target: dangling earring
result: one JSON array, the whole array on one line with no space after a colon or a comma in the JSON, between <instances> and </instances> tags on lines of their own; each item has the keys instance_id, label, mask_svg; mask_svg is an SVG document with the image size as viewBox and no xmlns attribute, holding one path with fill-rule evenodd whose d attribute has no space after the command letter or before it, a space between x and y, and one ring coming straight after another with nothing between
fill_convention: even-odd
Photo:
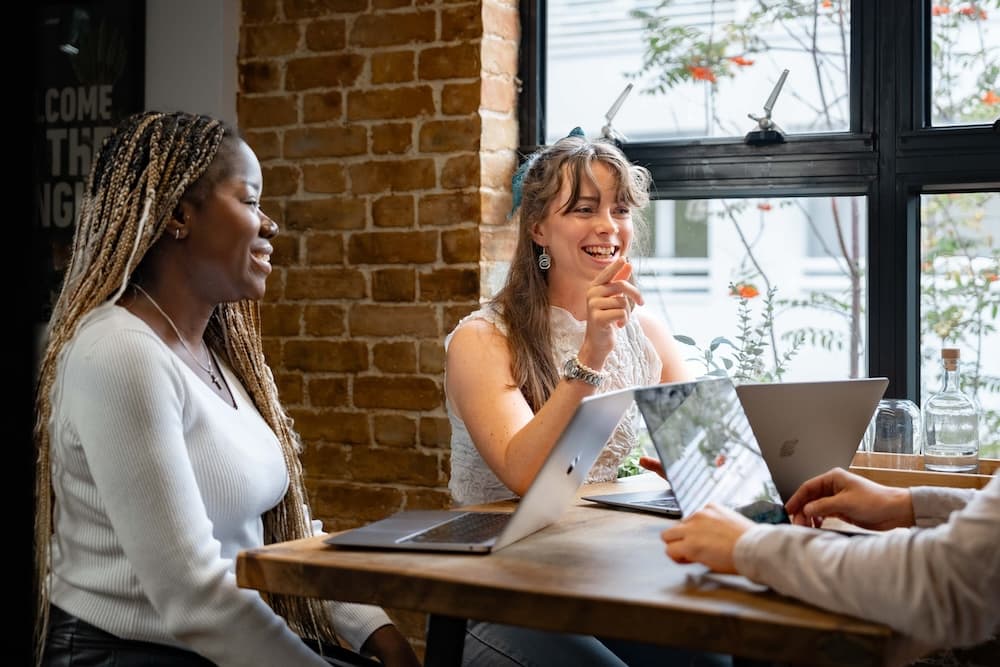
<instances>
[{"instance_id":1,"label":"dangling earring","mask_svg":"<svg viewBox=\"0 0 1000 667\"><path fill-rule=\"evenodd\" d=\"M543 247L542 250L537 259L538 265L541 270L546 271L550 268L551 264L551 256L547 252L547 248Z\"/></svg>"},{"instance_id":2,"label":"dangling earring","mask_svg":"<svg viewBox=\"0 0 1000 667\"><path fill-rule=\"evenodd\" d=\"M180 236L180 229L178 228L176 229L175 230L175 240L179 240Z\"/></svg>"}]
</instances>

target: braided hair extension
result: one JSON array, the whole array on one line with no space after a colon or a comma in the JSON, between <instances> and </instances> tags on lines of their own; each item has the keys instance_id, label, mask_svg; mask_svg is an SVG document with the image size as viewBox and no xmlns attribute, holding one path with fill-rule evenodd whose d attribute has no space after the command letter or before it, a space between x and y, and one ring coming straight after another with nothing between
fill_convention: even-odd
<instances>
[{"instance_id":1,"label":"braided hair extension","mask_svg":"<svg viewBox=\"0 0 1000 667\"><path fill-rule=\"evenodd\" d=\"M94 161L85 187L64 282L50 319L45 351L39 370L35 399L36 411L34 439L37 455L35 479L35 663L41 662L48 623L48 579L51 560L52 500L49 420L58 397L57 372L63 350L90 313L98 306L119 299L144 256L161 236L181 199L197 200L227 175L215 166L223 162L228 152L224 146L241 140L233 129L210 117L179 112L165 113L148 111L128 117L106 138ZM213 350L226 359L281 443L290 478L289 489L281 503L264 515L264 542L269 543L311 535L306 496L298 456L300 447L290 419L279 402L275 382L262 353L258 305L255 301L218 305L210 321L206 338ZM322 601L272 595L267 601L300 634L334 642L338 641Z\"/></svg>"}]
</instances>

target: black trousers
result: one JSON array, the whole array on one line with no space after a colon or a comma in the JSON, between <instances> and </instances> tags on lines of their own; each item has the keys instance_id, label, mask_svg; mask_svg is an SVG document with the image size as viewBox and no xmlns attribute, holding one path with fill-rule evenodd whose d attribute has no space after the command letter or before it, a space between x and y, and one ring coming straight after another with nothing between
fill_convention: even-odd
<instances>
[{"instance_id":1,"label":"black trousers","mask_svg":"<svg viewBox=\"0 0 1000 667\"><path fill-rule=\"evenodd\" d=\"M66 612L55 605L51 605L48 631L42 663L43 667L214 667L214 663L194 652L156 643L122 639L104 631ZM343 667L376 667L381 664L341 647L305 640L308 646L323 656L330 665Z\"/></svg>"}]
</instances>

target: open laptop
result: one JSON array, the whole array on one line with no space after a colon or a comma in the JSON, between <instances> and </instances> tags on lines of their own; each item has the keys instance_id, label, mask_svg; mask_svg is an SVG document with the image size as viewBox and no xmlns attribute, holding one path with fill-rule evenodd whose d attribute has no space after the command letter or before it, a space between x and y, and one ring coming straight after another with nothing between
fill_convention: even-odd
<instances>
[{"instance_id":1,"label":"open laptop","mask_svg":"<svg viewBox=\"0 0 1000 667\"><path fill-rule=\"evenodd\" d=\"M698 431L685 432L684 418L692 420L688 427L697 429L700 422L725 417L726 429L717 424L704 435L699 445L704 451L722 454L717 463L724 467L731 455L724 454L725 438L730 438L737 454L756 451L762 465L741 473L756 484L766 480L777 489L778 502L786 501L802 482L835 466L848 467L888 381L884 378L797 383L743 385L734 388L728 378L708 378L692 383L674 383L635 390L636 398L662 462L664 458L662 450L681 445ZM586 496L587 500L621 508L657 513L677 519L687 511L672 490L666 490ZM682 402L673 407L659 395L662 387L670 387L671 392L687 386L694 398L692 403ZM671 419L672 430L656 432L655 428L675 412L680 413ZM668 474L672 487L687 478L674 479ZM705 502L692 502L700 508Z\"/></svg>"},{"instance_id":2,"label":"open laptop","mask_svg":"<svg viewBox=\"0 0 1000 667\"><path fill-rule=\"evenodd\" d=\"M458 510L402 511L382 520L326 538L325 543L336 546L431 551L476 553L485 554L505 547L555 522L575 499L578 491L603 448L633 401L633 390L627 389L588 397L583 399L514 512L464 511Z\"/></svg>"}]
</instances>

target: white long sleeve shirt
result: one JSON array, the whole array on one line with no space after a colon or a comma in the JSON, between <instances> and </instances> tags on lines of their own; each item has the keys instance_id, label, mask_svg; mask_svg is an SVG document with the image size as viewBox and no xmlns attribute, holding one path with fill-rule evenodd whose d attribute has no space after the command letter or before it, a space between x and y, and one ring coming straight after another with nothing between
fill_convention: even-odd
<instances>
[{"instance_id":1,"label":"white long sleeve shirt","mask_svg":"<svg viewBox=\"0 0 1000 667\"><path fill-rule=\"evenodd\" d=\"M734 554L736 568L742 574L781 593L803 599L830 610L886 624L910 639L900 644L900 658L912 658L936 648L965 646L985 641L1000 630L1000 478L995 478L981 491L935 487L915 487L910 491L918 529L895 529L879 536L850 538L833 533L792 526L754 526L738 540Z\"/></svg>"},{"instance_id":2,"label":"white long sleeve shirt","mask_svg":"<svg viewBox=\"0 0 1000 667\"><path fill-rule=\"evenodd\" d=\"M64 351L53 392L53 415L50 423L52 483L55 494L51 602L101 629L123 638L157 642L194 651L220 665L328 665L307 647L254 591L236 587L235 557L239 551L263 545L262 514L277 504L287 490L288 478L279 443L232 372L220 363L237 408L224 401L185 365L141 319L110 303L93 311ZM356 651L373 631L391 621L380 608L365 605L330 603L336 630Z\"/></svg>"}]
</instances>

